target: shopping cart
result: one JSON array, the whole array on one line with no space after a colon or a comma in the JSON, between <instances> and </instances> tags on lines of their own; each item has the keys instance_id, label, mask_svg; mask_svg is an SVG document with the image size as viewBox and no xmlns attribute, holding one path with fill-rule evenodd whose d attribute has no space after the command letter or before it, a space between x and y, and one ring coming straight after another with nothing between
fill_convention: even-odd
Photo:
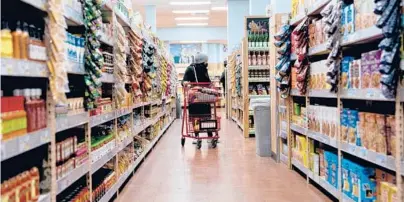
<instances>
[{"instance_id":1,"label":"shopping cart","mask_svg":"<svg viewBox=\"0 0 404 202\"><path fill-rule=\"evenodd\" d=\"M185 138L191 138L197 140L196 148L200 149L202 145L202 139L210 139L212 148L215 148L217 145L219 137L220 123L220 116L217 115L216 108L216 104L219 99L220 101L220 94L217 88L211 86L211 83L207 82L189 82L184 84L183 88L184 96L184 103L182 125L182 132L181 145L184 146L185 142ZM189 113L188 108L191 105L192 108L202 108L209 109L210 113L199 114ZM212 137L206 136L201 136L201 133L212 133Z\"/></svg>"}]
</instances>

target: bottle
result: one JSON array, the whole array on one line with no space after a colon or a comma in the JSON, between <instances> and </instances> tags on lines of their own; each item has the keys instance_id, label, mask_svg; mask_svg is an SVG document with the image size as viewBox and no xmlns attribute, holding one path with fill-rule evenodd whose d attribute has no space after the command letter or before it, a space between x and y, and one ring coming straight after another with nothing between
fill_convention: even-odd
<instances>
[{"instance_id":1,"label":"bottle","mask_svg":"<svg viewBox=\"0 0 404 202\"><path fill-rule=\"evenodd\" d=\"M16 28L16 29L13 33L12 31L13 48L13 57L19 59L21 58L21 48L20 44L22 33L21 29L21 25L20 21L17 21Z\"/></svg>"},{"instance_id":2,"label":"bottle","mask_svg":"<svg viewBox=\"0 0 404 202\"><path fill-rule=\"evenodd\" d=\"M39 125L38 125L40 129L45 128L46 126L47 121L46 112L46 104L45 100L41 99L42 93L42 89L38 88L35 90L36 94L36 98L38 102L38 121Z\"/></svg>"},{"instance_id":3,"label":"bottle","mask_svg":"<svg viewBox=\"0 0 404 202\"><path fill-rule=\"evenodd\" d=\"M6 21L4 17L2 17L1 28L1 40L0 42L1 52L0 56L2 57L6 57L10 58L13 57L13 43L11 31L8 26L8 22Z\"/></svg>"},{"instance_id":4,"label":"bottle","mask_svg":"<svg viewBox=\"0 0 404 202\"><path fill-rule=\"evenodd\" d=\"M30 25L29 28L29 33L30 37L28 45L28 56L30 60L32 60L37 61L39 58L38 53L39 53L38 49L41 43L37 37L38 37L38 35L36 27L34 25Z\"/></svg>"},{"instance_id":5,"label":"bottle","mask_svg":"<svg viewBox=\"0 0 404 202\"><path fill-rule=\"evenodd\" d=\"M20 39L20 51L21 59L28 59L28 50L29 36L29 32L28 25L25 21L23 24L23 30Z\"/></svg>"},{"instance_id":6,"label":"bottle","mask_svg":"<svg viewBox=\"0 0 404 202\"><path fill-rule=\"evenodd\" d=\"M46 61L47 60L46 49L45 42L44 44L43 37L43 32L41 28L38 28L37 31L38 47L38 60L42 61Z\"/></svg>"},{"instance_id":7,"label":"bottle","mask_svg":"<svg viewBox=\"0 0 404 202\"><path fill-rule=\"evenodd\" d=\"M36 124L36 115L34 106L34 102L32 100L31 94L31 90L29 89L24 89L23 92L25 99L25 108L27 115L27 131L30 132L34 131L37 129Z\"/></svg>"}]
</instances>

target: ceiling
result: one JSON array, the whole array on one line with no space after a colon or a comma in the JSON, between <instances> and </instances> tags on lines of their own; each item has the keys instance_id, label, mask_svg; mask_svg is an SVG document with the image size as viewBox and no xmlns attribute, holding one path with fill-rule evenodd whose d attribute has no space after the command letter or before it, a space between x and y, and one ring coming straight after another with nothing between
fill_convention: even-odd
<instances>
[{"instance_id":1,"label":"ceiling","mask_svg":"<svg viewBox=\"0 0 404 202\"><path fill-rule=\"evenodd\" d=\"M227 5L227 0L133 0L134 7L135 11L139 11L144 17L144 5L156 5L157 13L157 27L159 28L178 27L176 23L208 23L207 27L227 26L227 10L211 10L211 7L223 7ZM175 10L210 10L209 14L174 14L172 11ZM196 2L209 1L212 3L209 5L185 5L187 6L170 5L171 1L182 2ZM182 21L184 20L178 21L174 19L177 17L208 17L208 20L202 20Z\"/></svg>"}]
</instances>

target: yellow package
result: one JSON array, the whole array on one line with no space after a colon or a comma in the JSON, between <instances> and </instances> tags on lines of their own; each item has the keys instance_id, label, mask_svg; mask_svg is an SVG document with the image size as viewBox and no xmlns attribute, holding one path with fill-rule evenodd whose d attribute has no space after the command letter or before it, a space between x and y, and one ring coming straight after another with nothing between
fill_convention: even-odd
<instances>
[{"instance_id":1,"label":"yellow package","mask_svg":"<svg viewBox=\"0 0 404 202\"><path fill-rule=\"evenodd\" d=\"M388 182L381 182L380 185L380 194L378 194L378 196L377 201L380 202L389 202L390 185Z\"/></svg>"},{"instance_id":2,"label":"yellow package","mask_svg":"<svg viewBox=\"0 0 404 202\"><path fill-rule=\"evenodd\" d=\"M395 185L391 184L390 185L389 200L389 202L398 202L400 201L397 194L397 187Z\"/></svg>"}]
</instances>

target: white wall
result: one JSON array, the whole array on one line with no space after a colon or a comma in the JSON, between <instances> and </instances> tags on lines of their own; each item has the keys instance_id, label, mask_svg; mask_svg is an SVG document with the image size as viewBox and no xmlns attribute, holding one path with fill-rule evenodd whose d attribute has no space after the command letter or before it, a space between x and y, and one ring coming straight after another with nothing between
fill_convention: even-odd
<instances>
[{"instance_id":1,"label":"white wall","mask_svg":"<svg viewBox=\"0 0 404 202\"><path fill-rule=\"evenodd\" d=\"M247 0L234 0L230 1L230 0L228 2L227 25L228 47L228 52L229 54L233 52L235 48L240 46L242 38L244 37L245 33L245 22L245 16L249 16L249 1Z\"/></svg>"},{"instance_id":2,"label":"white wall","mask_svg":"<svg viewBox=\"0 0 404 202\"><path fill-rule=\"evenodd\" d=\"M176 27L174 28L158 28L157 31L157 35L161 40L166 41L197 41L220 40L227 40L227 28L225 27Z\"/></svg>"}]
</instances>

